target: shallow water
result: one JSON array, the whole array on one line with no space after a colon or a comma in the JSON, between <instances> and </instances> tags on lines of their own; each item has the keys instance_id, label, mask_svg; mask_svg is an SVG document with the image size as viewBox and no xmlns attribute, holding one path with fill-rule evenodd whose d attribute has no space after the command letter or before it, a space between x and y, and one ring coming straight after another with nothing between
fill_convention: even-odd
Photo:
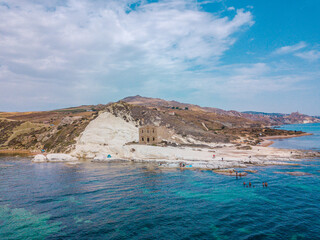
<instances>
[{"instance_id":1,"label":"shallow water","mask_svg":"<svg viewBox=\"0 0 320 240\"><path fill-rule=\"evenodd\" d=\"M320 151L320 123L314 123L310 124L300 124L284 125L280 127L280 129L289 130L303 131L304 132L313 133L313 135L294 138L284 139L273 140L274 142L275 143L271 146L274 147L280 148L295 149L304 149Z\"/></svg>"},{"instance_id":2,"label":"shallow water","mask_svg":"<svg viewBox=\"0 0 320 240\"><path fill-rule=\"evenodd\" d=\"M151 165L124 163L96 163L84 162L78 165L71 166L61 163L31 163L29 158L0 157L0 239L319 239L320 227L320 160L302 160L302 166L279 167L255 167L259 172L240 179L216 174L211 171L174 170L165 170L156 168ZM273 173L277 172L299 171L307 172L313 175L299 177ZM255 187L248 188L243 186L243 181L252 183ZM268 181L268 188L261 187L264 181Z\"/></svg>"}]
</instances>

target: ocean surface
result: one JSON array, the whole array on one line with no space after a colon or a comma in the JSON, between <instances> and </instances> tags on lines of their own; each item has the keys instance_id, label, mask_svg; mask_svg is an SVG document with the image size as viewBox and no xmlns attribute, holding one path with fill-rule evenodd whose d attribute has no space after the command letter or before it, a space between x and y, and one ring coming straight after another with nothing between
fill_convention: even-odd
<instances>
[{"instance_id":1,"label":"ocean surface","mask_svg":"<svg viewBox=\"0 0 320 240\"><path fill-rule=\"evenodd\" d=\"M132 163L99 163L83 162L77 165L69 165L62 163L32 163L30 158L22 157L1 157L0 158L0 239L143 239L291 239L320 239L320 159L305 159L300 161L300 166L253 167L259 171L242 178L219 175L209 171L180 170L176 169L168 170L160 169L152 165ZM293 172L300 171L311 174L307 176L293 176L276 172ZM245 187L242 183L251 181L253 188ZM264 188L261 182L268 182L268 187ZM285 140L281 143L285 146Z\"/></svg>"},{"instance_id":2,"label":"ocean surface","mask_svg":"<svg viewBox=\"0 0 320 240\"><path fill-rule=\"evenodd\" d=\"M301 124L283 125L278 129L291 130L301 131L311 133L314 135L300 137L296 138L284 139L273 140L275 143L271 146L274 147L280 148L297 149L304 149L320 151L320 123L314 123L310 124Z\"/></svg>"}]
</instances>

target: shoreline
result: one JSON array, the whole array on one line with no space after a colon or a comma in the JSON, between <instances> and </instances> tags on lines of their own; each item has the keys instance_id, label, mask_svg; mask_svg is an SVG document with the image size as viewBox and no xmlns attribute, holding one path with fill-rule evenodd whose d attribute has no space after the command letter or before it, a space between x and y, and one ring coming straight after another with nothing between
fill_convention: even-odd
<instances>
[{"instance_id":1,"label":"shoreline","mask_svg":"<svg viewBox=\"0 0 320 240\"><path fill-rule=\"evenodd\" d=\"M287 165L297 164L300 159L320 157L320 152L314 151L308 151L293 149L284 149L268 147L274 143L270 139L282 139L312 135L311 133L302 133L304 134L272 136L262 137L263 141L258 145L245 149L238 148L235 144L213 144L206 148L202 148L189 146L156 146L135 144L127 145L118 145L117 148L103 147L96 149L89 145L85 144L83 151L78 152L76 151L69 154L57 153L41 153L41 151L20 149L4 149L0 150L0 155L14 156L17 155L33 157L32 161L36 163L47 162L63 162L69 164L77 164L84 160L94 162L104 162L123 161L137 163L152 163L162 167L190 169L205 169L209 170L235 168L244 168L254 166Z\"/></svg>"},{"instance_id":2,"label":"shoreline","mask_svg":"<svg viewBox=\"0 0 320 240\"><path fill-rule=\"evenodd\" d=\"M260 138L262 139L268 139L266 140L273 139L285 139L298 137L307 136L313 135L313 133L302 133L302 134L286 135L280 135L270 136Z\"/></svg>"},{"instance_id":3,"label":"shoreline","mask_svg":"<svg viewBox=\"0 0 320 240\"><path fill-rule=\"evenodd\" d=\"M17 149L1 149L0 152L0 156L2 155L6 156L5 155L9 156L16 155L23 155L31 157L41 153L40 151L35 152L29 151L31 150Z\"/></svg>"},{"instance_id":4,"label":"shoreline","mask_svg":"<svg viewBox=\"0 0 320 240\"><path fill-rule=\"evenodd\" d=\"M182 147L168 147L146 146L139 146L143 149L154 153L147 155L109 156L105 154L101 154L95 157L88 158L83 158L67 154L46 154L48 155L39 154L34 157L32 161L36 163L53 162L60 162L68 164L77 164L83 161L87 161L99 163L124 162L141 163L148 163L156 165L160 167L169 168L194 169L212 170L221 169L244 168L258 166L270 166L274 165L283 166L298 165L301 159L314 158L320 158L320 152L295 150L289 149L281 149L269 147L255 146L248 150L240 150L233 146L229 146L217 149L214 153L216 157L212 157L212 148L198 150ZM177 153L180 152L179 156L175 155L172 155L172 151ZM159 152L164 152L167 154L163 155L159 154ZM188 155L196 153L198 155Z\"/></svg>"},{"instance_id":5,"label":"shoreline","mask_svg":"<svg viewBox=\"0 0 320 240\"><path fill-rule=\"evenodd\" d=\"M260 146L267 147L272 146L270 145L275 144L273 143L275 142L270 140L282 139L286 139L298 137L309 136L314 134L312 133L301 133L303 134L287 135L279 135L263 137L260 138L264 141L262 142L261 142Z\"/></svg>"}]
</instances>

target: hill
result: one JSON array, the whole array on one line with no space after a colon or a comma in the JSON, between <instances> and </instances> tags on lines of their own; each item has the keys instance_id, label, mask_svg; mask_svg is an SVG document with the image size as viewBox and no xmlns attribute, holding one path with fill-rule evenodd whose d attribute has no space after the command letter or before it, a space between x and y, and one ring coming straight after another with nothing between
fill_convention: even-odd
<instances>
[{"instance_id":1,"label":"hill","mask_svg":"<svg viewBox=\"0 0 320 240\"><path fill-rule=\"evenodd\" d=\"M245 119L252 121L260 122L262 124L272 126L272 125L295 124L307 123L320 122L319 118L301 114L297 112L289 114L275 113L270 113L258 112L250 111L240 112L233 110L226 111L222 109L210 107L201 107L197 105L182 103L175 101L167 101L162 99L156 98L152 98L142 97L138 95L137 96L133 96L122 99L125 102L142 106L151 107L167 108L176 109L183 109L187 108L190 110L203 112L214 113L221 116L237 117L242 119L245 123Z\"/></svg>"},{"instance_id":2,"label":"hill","mask_svg":"<svg viewBox=\"0 0 320 240\"><path fill-rule=\"evenodd\" d=\"M256 114L250 114L233 111L226 111L214 108L204 108L197 105L181 103L174 101L166 101L162 99L146 98L139 96L126 98L116 103L82 106L55 110L51 111L27 112L0 112L0 150L24 150L37 151L44 149L49 152L55 152L62 153L71 152L75 147L80 137L91 122L104 113L110 113L117 119L127 122L137 130L139 126L150 124L166 127L171 135L170 139L166 139L166 144L173 145L204 145L212 143L222 143L245 144L245 147L259 144L261 137L268 136L297 134L294 132L267 128L266 125L271 125L267 117ZM304 120L304 116L296 113L292 116L298 121ZM114 129L114 138L117 137L117 129ZM98 134L100 129L93 130ZM100 126L108 126L107 122ZM106 119L111 119L110 116Z\"/></svg>"}]
</instances>

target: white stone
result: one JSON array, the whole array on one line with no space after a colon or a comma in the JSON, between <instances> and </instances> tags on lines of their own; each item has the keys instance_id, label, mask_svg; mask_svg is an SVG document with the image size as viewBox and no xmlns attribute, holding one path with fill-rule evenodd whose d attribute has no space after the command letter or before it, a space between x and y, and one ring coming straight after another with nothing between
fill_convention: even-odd
<instances>
[{"instance_id":1,"label":"white stone","mask_svg":"<svg viewBox=\"0 0 320 240\"><path fill-rule=\"evenodd\" d=\"M41 154L37 154L33 159L32 161L35 162L47 162L47 159L45 155Z\"/></svg>"},{"instance_id":2,"label":"white stone","mask_svg":"<svg viewBox=\"0 0 320 240\"><path fill-rule=\"evenodd\" d=\"M58 153L56 154L48 154L47 157L48 161L51 162L62 162L75 161L79 160L77 158L73 157L72 156L67 154L62 154Z\"/></svg>"}]
</instances>

